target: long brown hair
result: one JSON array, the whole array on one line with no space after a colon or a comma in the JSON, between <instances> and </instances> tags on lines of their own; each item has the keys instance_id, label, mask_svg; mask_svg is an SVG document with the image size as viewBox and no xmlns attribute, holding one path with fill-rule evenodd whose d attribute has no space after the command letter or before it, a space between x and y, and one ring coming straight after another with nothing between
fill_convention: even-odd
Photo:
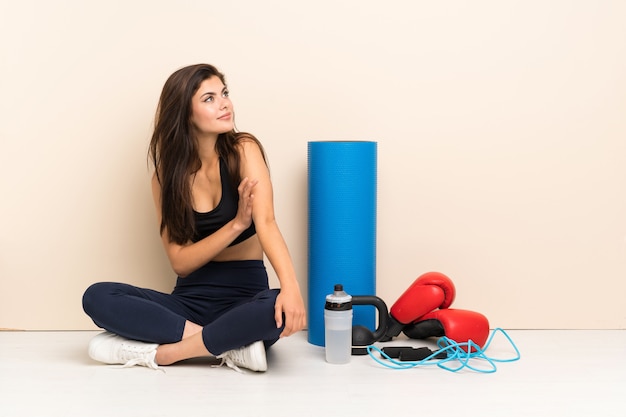
<instances>
[{"instance_id":1,"label":"long brown hair","mask_svg":"<svg viewBox=\"0 0 626 417\"><path fill-rule=\"evenodd\" d=\"M171 241L180 244L184 244L192 239L195 231L190 177L201 168L201 162L198 155L198 146L191 120L192 109L191 100L203 81L216 75L226 85L225 76L210 64L196 64L179 69L168 78L163 88L155 116L155 125L149 148L149 158L152 162L161 188L161 207L162 219L160 227L160 233L167 229ZM227 164L231 180L236 187L241 182L239 144L245 140L254 141L259 146L265 159L263 148L259 141L251 134L233 130L219 135L216 144L216 152Z\"/></svg>"}]
</instances>

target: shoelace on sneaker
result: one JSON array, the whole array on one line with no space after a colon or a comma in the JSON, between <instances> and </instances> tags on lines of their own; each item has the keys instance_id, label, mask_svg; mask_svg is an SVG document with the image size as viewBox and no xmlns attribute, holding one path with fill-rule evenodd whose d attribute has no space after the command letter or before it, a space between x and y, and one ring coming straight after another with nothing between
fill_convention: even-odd
<instances>
[{"instance_id":1,"label":"shoelace on sneaker","mask_svg":"<svg viewBox=\"0 0 626 417\"><path fill-rule=\"evenodd\" d=\"M125 368L138 365L147 367L156 370L163 370L154 362L154 355L150 356L155 350L152 348L148 349L142 346L131 345L123 343L120 347L119 356L125 362L121 368Z\"/></svg>"},{"instance_id":2,"label":"shoelace on sneaker","mask_svg":"<svg viewBox=\"0 0 626 417\"><path fill-rule=\"evenodd\" d=\"M246 373L235 364L237 363L243 363L243 357L239 355L243 355L243 350L232 350L224 353L216 357L222 361L217 365L212 365L215 367L220 367L224 365L240 373Z\"/></svg>"}]
</instances>

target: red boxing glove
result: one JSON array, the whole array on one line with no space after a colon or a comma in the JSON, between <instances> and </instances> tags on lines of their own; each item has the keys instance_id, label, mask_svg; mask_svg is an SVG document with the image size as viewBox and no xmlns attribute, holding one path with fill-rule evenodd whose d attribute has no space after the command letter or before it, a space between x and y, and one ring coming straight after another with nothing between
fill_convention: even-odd
<instances>
[{"instance_id":1,"label":"red boxing glove","mask_svg":"<svg viewBox=\"0 0 626 417\"><path fill-rule=\"evenodd\" d=\"M404 327L403 331L408 338L417 339L424 339L430 337L440 337L445 336L459 343L465 343L471 340L478 346L483 347L489 335L489 323L486 317L479 313L473 311L457 309L446 309L429 312L413 323Z\"/></svg>"},{"instance_id":2,"label":"red boxing glove","mask_svg":"<svg viewBox=\"0 0 626 417\"><path fill-rule=\"evenodd\" d=\"M428 272L418 277L413 283L398 299L393 305L390 310L390 323L386 335L387 340L398 335L405 324L411 323L427 313L439 308L440 309L448 308L452 303L455 297L455 287L451 280L444 274L437 272Z\"/></svg>"}]
</instances>

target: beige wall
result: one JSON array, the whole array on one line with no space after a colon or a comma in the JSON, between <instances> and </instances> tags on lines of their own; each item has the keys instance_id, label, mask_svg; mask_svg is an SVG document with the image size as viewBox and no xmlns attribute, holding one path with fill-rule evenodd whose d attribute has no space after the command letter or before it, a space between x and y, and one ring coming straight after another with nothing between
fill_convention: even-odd
<instances>
[{"instance_id":1,"label":"beige wall","mask_svg":"<svg viewBox=\"0 0 626 417\"><path fill-rule=\"evenodd\" d=\"M622 1L387 1L340 0L303 2L293 1L15 1L0 0L0 327L27 329L93 329L80 304L82 292L93 281L112 280L169 290L174 278L160 246L148 184L149 174L145 158L156 101L165 78L180 66L200 62L213 63L227 73L240 129L255 132L268 149L276 191L276 211L306 293L306 145L309 140L361 139L379 141L377 294L391 304L419 274L434 269L448 274L458 286L456 306L484 312L494 326L509 328L626 328L626 319L626 79L626 3Z\"/></svg>"}]
</instances>

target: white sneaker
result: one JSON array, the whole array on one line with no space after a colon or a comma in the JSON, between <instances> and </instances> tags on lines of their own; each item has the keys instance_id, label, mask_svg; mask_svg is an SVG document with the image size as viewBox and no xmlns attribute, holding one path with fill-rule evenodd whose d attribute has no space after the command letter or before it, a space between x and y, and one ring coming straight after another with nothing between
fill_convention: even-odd
<instances>
[{"instance_id":1,"label":"white sneaker","mask_svg":"<svg viewBox=\"0 0 626 417\"><path fill-rule=\"evenodd\" d=\"M145 366L154 369L159 369L154 359L155 359L157 344L151 344L127 339L109 332L104 332L97 335L90 341L89 348L89 356L94 360L108 364L121 364L127 367L136 365Z\"/></svg>"},{"instance_id":2,"label":"white sneaker","mask_svg":"<svg viewBox=\"0 0 626 417\"><path fill-rule=\"evenodd\" d=\"M263 372L267 370L267 365L265 347L263 341L258 341L246 346L225 352L216 358L223 360L220 366L224 364L233 369L239 372L242 372L239 366L254 371Z\"/></svg>"}]
</instances>

